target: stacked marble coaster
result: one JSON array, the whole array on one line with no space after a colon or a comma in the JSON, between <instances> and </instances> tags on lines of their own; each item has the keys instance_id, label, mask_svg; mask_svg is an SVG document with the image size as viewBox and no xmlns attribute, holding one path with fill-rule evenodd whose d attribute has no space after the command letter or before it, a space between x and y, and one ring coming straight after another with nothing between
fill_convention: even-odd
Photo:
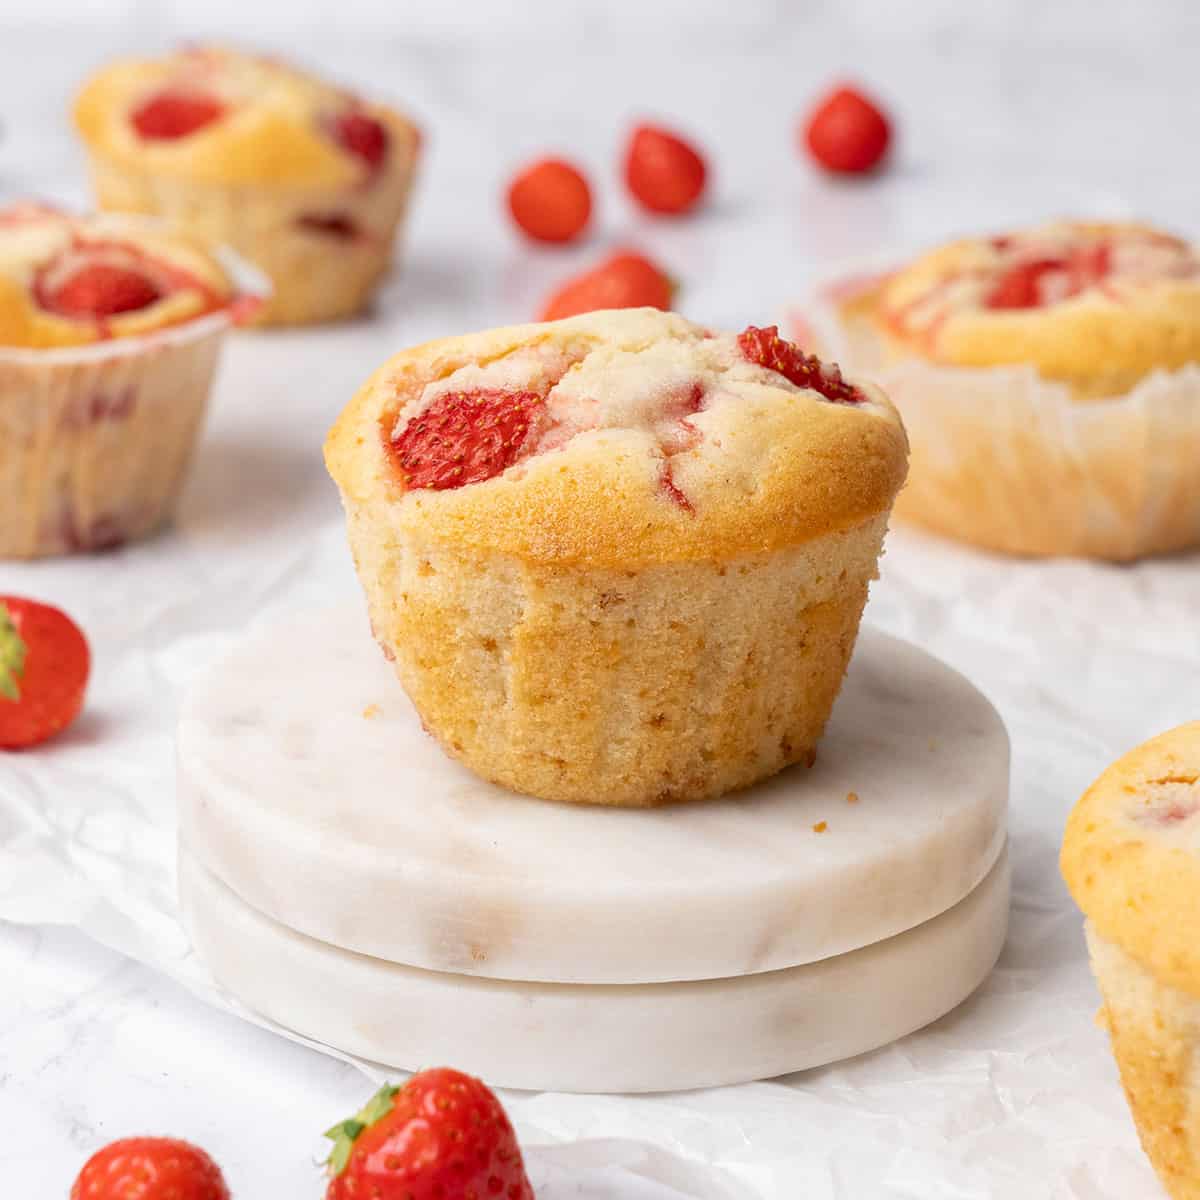
<instances>
[{"instance_id":1,"label":"stacked marble coaster","mask_svg":"<svg viewBox=\"0 0 1200 1200\"><path fill-rule=\"evenodd\" d=\"M584 1091L646 1091L706 1086L767 1077L831 1062L881 1045L941 1017L973 991L996 962L1007 928L1009 883L1006 843L1009 753L1005 729L992 707L965 679L911 645L865 628L816 762L719 801L650 811L559 805L521 797L484 782L447 758L427 734L354 610L316 613L252 635L197 688L184 709L179 736L180 882L183 911L194 942L218 981L250 1007L292 1030L347 1052L402 1069L447 1062L508 1087Z\"/></svg>"}]
</instances>

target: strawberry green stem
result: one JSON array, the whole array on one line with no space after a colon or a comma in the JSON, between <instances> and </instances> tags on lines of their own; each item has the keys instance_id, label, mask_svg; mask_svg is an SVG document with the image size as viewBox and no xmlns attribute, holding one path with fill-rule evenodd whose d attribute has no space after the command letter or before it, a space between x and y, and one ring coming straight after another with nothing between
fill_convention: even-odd
<instances>
[{"instance_id":1,"label":"strawberry green stem","mask_svg":"<svg viewBox=\"0 0 1200 1200\"><path fill-rule=\"evenodd\" d=\"M20 699L18 680L23 673L27 652L26 644L20 637L8 608L0 602L0 698L15 702Z\"/></svg>"},{"instance_id":2,"label":"strawberry green stem","mask_svg":"<svg viewBox=\"0 0 1200 1200\"><path fill-rule=\"evenodd\" d=\"M326 1161L331 1178L340 1175L347 1165L355 1141L361 1133L386 1115L392 1106L392 1102L400 1088L385 1084L355 1116L339 1123L325 1132L324 1136L334 1142L334 1147Z\"/></svg>"}]
</instances>

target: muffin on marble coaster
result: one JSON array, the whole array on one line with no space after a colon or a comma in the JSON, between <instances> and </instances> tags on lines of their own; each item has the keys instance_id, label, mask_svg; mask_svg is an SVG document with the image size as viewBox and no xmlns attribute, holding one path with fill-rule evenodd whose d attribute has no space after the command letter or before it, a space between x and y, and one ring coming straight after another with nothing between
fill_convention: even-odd
<instances>
[{"instance_id":1,"label":"muffin on marble coaster","mask_svg":"<svg viewBox=\"0 0 1200 1200\"><path fill-rule=\"evenodd\" d=\"M427 727L447 751L484 777L518 791L553 800L642 807L710 797L752 784L795 762L810 761L843 678L908 453L903 426L887 399L871 385L851 382L766 329L716 335L671 314L641 308L503 329L421 345L391 358L353 399L328 437L325 456L347 510L350 541L376 636Z\"/></svg>"},{"instance_id":2,"label":"muffin on marble coaster","mask_svg":"<svg viewBox=\"0 0 1200 1200\"><path fill-rule=\"evenodd\" d=\"M941 247L892 272L834 283L818 298L815 315L824 347L883 385L903 415L913 445L910 478L896 505L897 517L983 548L1024 555L1073 555L1122 560L1200 546L1200 254L1187 242L1145 226L1064 221L1001 236L967 239Z\"/></svg>"},{"instance_id":3,"label":"muffin on marble coaster","mask_svg":"<svg viewBox=\"0 0 1200 1200\"><path fill-rule=\"evenodd\" d=\"M0 209L0 558L28 558L109 547L150 534L167 518L182 482L203 417L223 335L232 322L249 313L254 302L232 258L224 263L186 236L145 218L111 215L76 217L34 203Z\"/></svg>"},{"instance_id":4,"label":"muffin on marble coaster","mask_svg":"<svg viewBox=\"0 0 1200 1200\"><path fill-rule=\"evenodd\" d=\"M391 262L397 229L406 211L417 159L419 136L415 126L397 112L365 100L273 58L204 45L157 59L120 61L104 69L85 85L75 104L75 121L87 147L97 203L103 208L165 215L216 244L230 245L263 269L274 283L274 298L260 314L260 324L288 324L327 321L355 314L365 307Z\"/></svg>"},{"instance_id":5,"label":"muffin on marble coaster","mask_svg":"<svg viewBox=\"0 0 1200 1200\"><path fill-rule=\"evenodd\" d=\"M1062 870L1070 890L1087 917L1087 938L1093 967L1104 1001L1103 1015L1142 1144L1173 1200L1200 1200L1200 722L1193 722L1148 741L1112 765L1082 798L1068 821L1062 853Z\"/></svg>"}]
</instances>

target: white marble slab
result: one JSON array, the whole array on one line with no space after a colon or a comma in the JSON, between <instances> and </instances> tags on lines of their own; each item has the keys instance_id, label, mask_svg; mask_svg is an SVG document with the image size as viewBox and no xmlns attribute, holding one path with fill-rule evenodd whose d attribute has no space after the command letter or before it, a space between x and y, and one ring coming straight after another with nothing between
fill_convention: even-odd
<instances>
[{"instance_id":1,"label":"white marble slab","mask_svg":"<svg viewBox=\"0 0 1200 1200\"><path fill-rule=\"evenodd\" d=\"M340 1050L405 1070L448 1061L504 1087L575 1092L644 1092L698 1088L767 1078L852 1057L923 1027L963 1001L989 973L1004 943L1009 914L1010 866L1004 853L971 895L940 916L883 942L812 964L739 978L630 986L529 983L482 979L416 969L345 951L296 933L253 910L186 853L180 857L180 887L185 924L214 977L243 1003L295 1031Z\"/></svg>"},{"instance_id":2,"label":"white marble slab","mask_svg":"<svg viewBox=\"0 0 1200 1200\"><path fill-rule=\"evenodd\" d=\"M715 978L773 970L844 953L920 924L960 901L991 868L1005 839L1009 744L1001 721L986 699L961 676L911 645L865 629L814 768L797 767L758 787L721 801L652 811L558 805L522 797L486 783L446 757L421 725L356 610L318 611L258 630L218 663L185 704L177 741L180 842L248 903L291 928L339 946L418 967L504 979L599 983L636 983Z\"/></svg>"}]
</instances>

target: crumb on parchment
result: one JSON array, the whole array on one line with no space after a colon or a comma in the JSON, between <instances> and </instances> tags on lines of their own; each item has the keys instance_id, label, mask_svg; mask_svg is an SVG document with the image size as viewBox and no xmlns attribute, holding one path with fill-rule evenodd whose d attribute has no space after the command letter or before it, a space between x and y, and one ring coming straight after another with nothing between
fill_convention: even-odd
<instances>
[{"instance_id":1,"label":"crumb on parchment","mask_svg":"<svg viewBox=\"0 0 1200 1200\"><path fill-rule=\"evenodd\" d=\"M362 711L363 718L368 719L372 719L379 715L381 710L379 704L371 703L366 706Z\"/></svg>"},{"instance_id":2,"label":"crumb on parchment","mask_svg":"<svg viewBox=\"0 0 1200 1200\"><path fill-rule=\"evenodd\" d=\"M825 833L828 829L828 822L823 820L813 825L812 828L813 832L818 833Z\"/></svg>"}]
</instances>

